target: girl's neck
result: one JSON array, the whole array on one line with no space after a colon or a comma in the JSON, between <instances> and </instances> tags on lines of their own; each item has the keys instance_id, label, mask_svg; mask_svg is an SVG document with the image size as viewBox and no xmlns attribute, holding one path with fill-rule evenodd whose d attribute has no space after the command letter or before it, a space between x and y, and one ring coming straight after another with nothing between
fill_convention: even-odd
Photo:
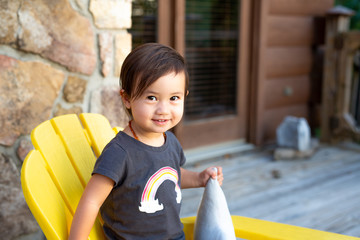
<instances>
[{"instance_id":1,"label":"girl's neck","mask_svg":"<svg viewBox=\"0 0 360 240\"><path fill-rule=\"evenodd\" d=\"M133 122L135 121L130 120L128 124L128 128L127 126L124 130L125 134L126 133L130 136L143 143L151 146L158 147L162 146L165 143L166 139L166 135L165 133L159 134L161 133L153 133L143 134L137 127L136 123Z\"/></svg>"}]
</instances>

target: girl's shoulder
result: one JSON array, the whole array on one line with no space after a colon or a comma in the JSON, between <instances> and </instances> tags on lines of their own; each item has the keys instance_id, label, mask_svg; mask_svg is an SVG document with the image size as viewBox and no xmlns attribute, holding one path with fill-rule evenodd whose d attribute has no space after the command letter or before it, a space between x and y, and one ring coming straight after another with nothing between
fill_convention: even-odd
<instances>
[{"instance_id":1,"label":"girl's shoulder","mask_svg":"<svg viewBox=\"0 0 360 240\"><path fill-rule=\"evenodd\" d=\"M176 139L176 137L173 132L169 131L165 131L167 132L165 133L167 138L172 138Z\"/></svg>"},{"instance_id":2,"label":"girl's shoulder","mask_svg":"<svg viewBox=\"0 0 360 240\"><path fill-rule=\"evenodd\" d=\"M125 137L124 139L124 134L123 132L119 132L119 133L115 135L115 137L111 139L109 143L108 142L104 149L105 150L109 148L114 148L114 147L116 148L125 149L124 144L127 141Z\"/></svg>"},{"instance_id":3,"label":"girl's shoulder","mask_svg":"<svg viewBox=\"0 0 360 240\"><path fill-rule=\"evenodd\" d=\"M173 132L169 131L168 131L164 134L166 134L166 141L170 144L180 144L177 138Z\"/></svg>"},{"instance_id":4,"label":"girl's shoulder","mask_svg":"<svg viewBox=\"0 0 360 240\"><path fill-rule=\"evenodd\" d=\"M176 149L179 151L183 151L182 147L179 141L175 135L175 134L169 131L167 131L166 134L166 138L167 144Z\"/></svg>"}]
</instances>

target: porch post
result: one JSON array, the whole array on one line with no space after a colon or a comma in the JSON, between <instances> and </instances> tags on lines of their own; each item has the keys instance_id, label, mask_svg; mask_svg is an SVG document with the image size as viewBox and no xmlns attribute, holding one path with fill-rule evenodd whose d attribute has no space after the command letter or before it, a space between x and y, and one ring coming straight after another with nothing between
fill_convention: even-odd
<instances>
[{"instance_id":1,"label":"porch post","mask_svg":"<svg viewBox=\"0 0 360 240\"><path fill-rule=\"evenodd\" d=\"M339 90L338 81L340 72L339 65L340 53L343 46L343 38L341 38L341 33L347 32L349 29L350 18L354 13L353 11L344 7L338 6L328 10L326 18L326 31L325 42L326 44L324 66L324 75L322 91L322 105L321 128L321 140L325 142L330 142L332 139L332 131L336 129L339 125L339 118L336 116L339 111L337 102L339 95Z\"/></svg>"}]
</instances>

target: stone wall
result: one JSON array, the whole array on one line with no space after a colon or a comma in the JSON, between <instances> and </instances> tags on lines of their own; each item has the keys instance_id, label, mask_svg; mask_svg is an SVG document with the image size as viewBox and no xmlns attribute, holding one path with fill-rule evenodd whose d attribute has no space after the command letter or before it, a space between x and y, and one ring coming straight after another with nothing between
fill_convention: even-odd
<instances>
[{"instance_id":1,"label":"stone wall","mask_svg":"<svg viewBox=\"0 0 360 240\"><path fill-rule=\"evenodd\" d=\"M52 117L69 113L96 112L104 114L110 121L113 126L124 126L128 120L123 110L119 94L118 78L122 62L131 49L131 36L126 30L131 27L131 0L0 0L0 187L0 238L13 239L43 239L42 234L26 205L22 193L20 181L20 171L22 163L27 153L33 148L30 139L31 130L40 123Z\"/></svg>"}]
</instances>

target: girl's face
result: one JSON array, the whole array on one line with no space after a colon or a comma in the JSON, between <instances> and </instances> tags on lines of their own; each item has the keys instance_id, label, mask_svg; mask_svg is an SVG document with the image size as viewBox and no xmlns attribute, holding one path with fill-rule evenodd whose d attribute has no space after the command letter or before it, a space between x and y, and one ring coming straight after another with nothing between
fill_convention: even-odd
<instances>
[{"instance_id":1,"label":"girl's face","mask_svg":"<svg viewBox=\"0 0 360 240\"><path fill-rule=\"evenodd\" d=\"M124 100L125 106L131 110L133 118L132 126L135 132L140 139L141 140L145 138L150 139L156 137L162 136L162 133L177 125L181 119L183 115L185 92L185 76L183 72L176 74L172 72L159 78L152 84L136 99Z\"/></svg>"}]
</instances>

